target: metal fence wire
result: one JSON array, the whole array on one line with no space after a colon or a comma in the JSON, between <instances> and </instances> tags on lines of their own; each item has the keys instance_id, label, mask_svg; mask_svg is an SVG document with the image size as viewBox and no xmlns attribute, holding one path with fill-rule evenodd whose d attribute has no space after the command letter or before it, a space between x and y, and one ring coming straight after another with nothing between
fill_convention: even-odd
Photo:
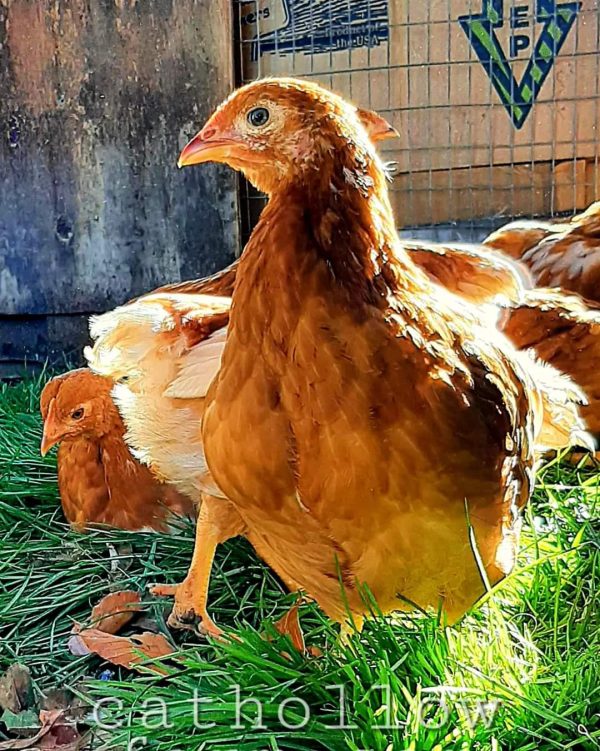
<instances>
[{"instance_id":1,"label":"metal fence wire","mask_svg":"<svg viewBox=\"0 0 600 751\"><path fill-rule=\"evenodd\" d=\"M428 0L234 0L238 83L243 83L271 74L315 78L361 106L375 109L399 130L399 138L385 143L381 150L386 160L397 163L391 192L400 232L440 240L478 240L493 229L516 217L570 215L600 197L599 155L600 43L600 0ZM252 226L262 206L262 198L245 185L241 194L246 230Z\"/></svg>"}]
</instances>

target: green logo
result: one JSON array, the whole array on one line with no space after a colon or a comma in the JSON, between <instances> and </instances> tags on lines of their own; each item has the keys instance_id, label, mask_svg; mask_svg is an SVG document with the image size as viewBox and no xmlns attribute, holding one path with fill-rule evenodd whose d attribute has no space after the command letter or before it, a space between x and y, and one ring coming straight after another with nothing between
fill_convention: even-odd
<instances>
[{"instance_id":1,"label":"green logo","mask_svg":"<svg viewBox=\"0 0 600 751\"><path fill-rule=\"evenodd\" d=\"M581 2L557 2L553 0L536 0L535 21L543 26L533 46L533 50L520 82L516 81L506 54L495 31L508 23L511 31L510 46L510 57L514 58L522 51L532 45L532 41L526 31L530 25L527 5L512 6L509 19L504 18L504 0L483 0L482 13L463 16L458 19L470 42L516 128L521 128L528 116L555 60L575 21L581 6Z\"/></svg>"}]
</instances>

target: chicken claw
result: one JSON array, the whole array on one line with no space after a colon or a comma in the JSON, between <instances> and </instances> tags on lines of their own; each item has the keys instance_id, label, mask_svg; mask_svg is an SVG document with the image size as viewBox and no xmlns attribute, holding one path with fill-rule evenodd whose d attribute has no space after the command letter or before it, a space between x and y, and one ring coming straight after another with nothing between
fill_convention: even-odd
<instances>
[{"instance_id":1,"label":"chicken claw","mask_svg":"<svg viewBox=\"0 0 600 751\"><path fill-rule=\"evenodd\" d=\"M224 633L209 616L207 609L208 592L212 566L216 549L219 544L243 532L244 524L232 504L225 500L203 495L197 524L193 559L186 577L180 584L156 584L149 587L150 593L155 596L174 596L175 600L173 609L168 619L168 625L172 628L190 630L205 636L222 639Z\"/></svg>"},{"instance_id":2,"label":"chicken claw","mask_svg":"<svg viewBox=\"0 0 600 751\"><path fill-rule=\"evenodd\" d=\"M182 584L152 584L148 586L148 590L151 595L157 597L175 597L178 589Z\"/></svg>"},{"instance_id":3,"label":"chicken claw","mask_svg":"<svg viewBox=\"0 0 600 751\"><path fill-rule=\"evenodd\" d=\"M173 629L190 630L204 636L219 638L223 636L223 630L219 628L208 614L205 607L201 608L198 604L188 608L189 603L193 601L193 592L186 592L185 588L188 584L186 580L178 584L161 584L149 585L148 590L151 595L157 597L175 597L175 603L167 621L168 625Z\"/></svg>"}]
</instances>

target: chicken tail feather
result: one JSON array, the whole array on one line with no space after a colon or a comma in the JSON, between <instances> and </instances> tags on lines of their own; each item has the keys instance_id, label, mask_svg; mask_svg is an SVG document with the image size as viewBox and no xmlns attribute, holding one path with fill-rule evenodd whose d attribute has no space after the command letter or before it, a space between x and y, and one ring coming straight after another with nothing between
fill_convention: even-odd
<instances>
[{"instance_id":1,"label":"chicken tail feather","mask_svg":"<svg viewBox=\"0 0 600 751\"><path fill-rule=\"evenodd\" d=\"M533 350L528 350L519 354L536 387L537 405L537 425L536 446L541 452L562 450L577 447L595 451L595 441L587 430L586 425L580 413L580 407L588 403L583 391L567 376L554 367L538 360Z\"/></svg>"}]
</instances>

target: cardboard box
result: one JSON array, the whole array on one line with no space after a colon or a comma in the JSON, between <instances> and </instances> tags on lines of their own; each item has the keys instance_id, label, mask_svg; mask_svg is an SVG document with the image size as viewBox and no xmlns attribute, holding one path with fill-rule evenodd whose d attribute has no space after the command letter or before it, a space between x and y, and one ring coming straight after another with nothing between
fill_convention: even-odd
<instances>
[{"instance_id":1,"label":"cardboard box","mask_svg":"<svg viewBox=\"0 0 600 751\"><path fill-rule=\"evenodd\" d=\"M398 129L401 138L382 147L386 159L397 161L397 176L393 188L398 224L411 226L499 215L508 217L574 211L598 197L596 175L599 150L600 96L600 54L599 50L600 0L576 2L548 0L436 0L418 3L400 0L255 0L238 2L238 25L242 80L280 74L314 77L357 103L378 110Z\"/></svg>"}]
</instances>

